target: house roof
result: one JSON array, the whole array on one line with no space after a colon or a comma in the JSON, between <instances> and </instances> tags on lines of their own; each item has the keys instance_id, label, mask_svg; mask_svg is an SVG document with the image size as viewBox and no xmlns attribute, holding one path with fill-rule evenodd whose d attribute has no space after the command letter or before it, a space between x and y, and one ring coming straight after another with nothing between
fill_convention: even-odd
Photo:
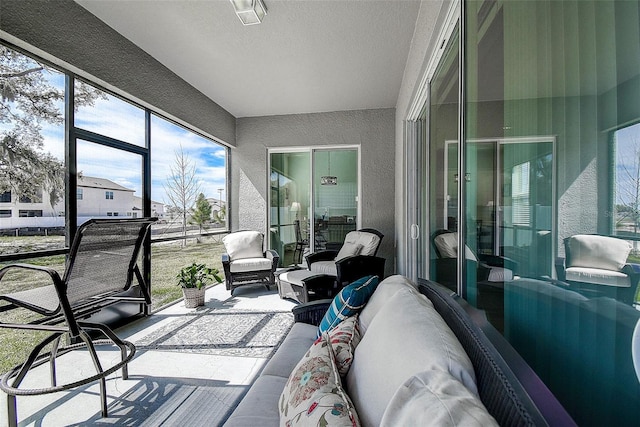
<instances>
[{"instance_id":1,"label":"house roof","mask_svg":"<svg viewBox=\"0 0 640 427\"><path fill-rule=\"evenodd\" d=\"M77 182L77 187L91 188L95 188L109 190L125 191L134 193L135 190L130 189L116 183L110 180L104 178L100 178L88 176L79 176Z\"/></svg>"},{"instance_id":2,"label":"house roof","mask_svg":"<svg viewBox=\"0 0 640 427\"><path fill-rule=\"evenodd\" d=\"M154 205L160 205L164 206L165 204L161 202L156 202L158 201L151 200L151 204ZM142 200L142 198L138 196L134 196L134 200L135 198L136 202L140 202L140 206L141 206Z\"/></svg>"}]
</instances>

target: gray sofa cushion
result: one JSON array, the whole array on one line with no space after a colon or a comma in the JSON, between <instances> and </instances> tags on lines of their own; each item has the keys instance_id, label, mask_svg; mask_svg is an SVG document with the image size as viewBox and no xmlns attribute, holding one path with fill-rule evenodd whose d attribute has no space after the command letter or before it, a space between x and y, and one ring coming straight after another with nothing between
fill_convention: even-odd
<instances>
[{"instance_id":1,"label":"gray sofa cushion","mask_svg":"<svg viewBox=\"0 0 640 427\"><path fill-rule=\"evenodd\" d=\"M258 378L224 425L235 427L242 426L246 427L263 426L279 426L280 420L278 409L278 400L293 369L309 349L315 340L317 330L317 326L301 323L295 323L285 339L267 364Z\"/></svg>"},{"instance_id":2,"label":"gray sofa cushion","mask_svg":"<svg viewBox=\"0 0 640 427\"><path fill-rule=\"evenodd\" d=\"M278 409L278 401L288 379L287 377L274 376L262 374L255 382L235 410L231 416L224 425L230 427L280 426L280 417Z\"/></svg>"},{"instance_id":3,"label":"gray sofa cushion","mask_svg":"<svg viewBox=\"0 0 640 427\"><path fill-rule=\"evenodd\" d=\"M285 339L280 346L274 355L264 368L262 375L278 376L287 379L298 362L309 349L315 340L318 328L317 326L301 323L295 323ZM278 396L283 389L279 389Z\"/></svg>"}]
</instances>

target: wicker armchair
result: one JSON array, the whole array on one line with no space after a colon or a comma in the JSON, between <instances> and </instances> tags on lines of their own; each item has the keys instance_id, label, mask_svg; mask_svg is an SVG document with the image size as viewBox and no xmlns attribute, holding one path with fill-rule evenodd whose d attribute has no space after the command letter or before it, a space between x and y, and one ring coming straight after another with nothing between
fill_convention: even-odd
<instances>
[{"instance_id":1,"label":"wicker armchair","mask_svg":"<svg viewBox=\"0 0 640 427\"><path fill-rule=\"evenodd\" d=\"M626 262L632 248L630 243L622 239L599 235L575 235L564 239L566 258L558 257L556 261L556 271L559 280L567 283L571 289L589 297L607 296L618 300L630 305L634 303L640 279L640 265Z\"/></svg>"},{"instance_id":2,"label":"wicker armchair","mask_svg":"<svg viewBox=\"0 0 640 427\"><path fill-rule=\"evenodd\" d=\"M270 285L275 285L275 273L279 260L279 254L273 250L263 251L264 235L257 231L246 230L231 233L224 237L223 241L226 251L222 256L222 262L225 275L226 288L233 294L236 288L247 284L261 283L265 285L268 291Z\"/></svg>"},{"instance_id":3,"label":"wicker armchair","mask_svg":"<svg viewBox=\"0 0 640 427\"><path fill-rule=\"evenodd\" d=\"M334 279L324 282L332 285L333 291L323 292L327 296L331 296L348 284L367 275L376 275L382 280L384 276L385 259L376 256L378 250L383 237L382 233L374 229L367 228L349 232L340 248L322 250L311 254L306 257L309 272L308 276L319 275L329 276ZM317 293L322 291L316 288Z\"/></svg>"}]
</instances>

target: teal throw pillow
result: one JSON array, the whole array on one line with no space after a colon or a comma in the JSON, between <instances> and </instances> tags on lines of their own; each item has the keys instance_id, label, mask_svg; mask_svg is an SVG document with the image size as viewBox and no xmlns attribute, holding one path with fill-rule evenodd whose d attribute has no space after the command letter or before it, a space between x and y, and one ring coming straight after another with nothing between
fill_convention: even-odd
<instances>
[{"instance_id":1,"label":"teal throw pillow","mask_svg":"<svg viewBox=\"0 0 640 427\"><path fill-rule=\"evenodd\" d=\"M328 332L345 319L357 313L364 307L376 288L379 280L377 276L366 276L344 287L334 299L324 316L320 324L317 336L320 337L323 332Z\"/></svg>"}]
</instances>

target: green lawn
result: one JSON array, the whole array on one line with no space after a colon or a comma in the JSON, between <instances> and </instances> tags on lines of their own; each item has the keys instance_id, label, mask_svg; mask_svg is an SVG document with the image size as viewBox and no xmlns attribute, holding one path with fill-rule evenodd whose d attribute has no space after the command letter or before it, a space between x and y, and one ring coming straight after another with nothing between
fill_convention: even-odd
<instances>
[{"instance_id":1,"label":"green lawn","mask_svg":"<svg viewBox=\"0 0 640 427\"><path fill-rule=\"evenodd\" d=\"M188 244L184 246L179 242L158 243L152 245L152 274L151 278L152 310L157 310L164 306L182 298L182 290L177 284L176 276L181 268L194 262L206 264L210 267L219 269L222 275L221 255L224 251L224 247L220 241L221 237L215 236L188 240ZM13 330L0 329L0 372L4 372L24 360L37 341L43 340L44 334L30 331L17 332ZM2 294L49 284L44 275L37 275L17 269L15 273L7 274L0 284L0 290ZM50 266L62 274L64 270L64 256L45 257L26 261L27 263ZM23 321L30 314L25 311L13 310L11 314L5 313L0 315L1 321ZM31 245L27 240L23 245ZM37 239L33 237L25 237L32 240Z\"/></svg>"}]
</instances>

